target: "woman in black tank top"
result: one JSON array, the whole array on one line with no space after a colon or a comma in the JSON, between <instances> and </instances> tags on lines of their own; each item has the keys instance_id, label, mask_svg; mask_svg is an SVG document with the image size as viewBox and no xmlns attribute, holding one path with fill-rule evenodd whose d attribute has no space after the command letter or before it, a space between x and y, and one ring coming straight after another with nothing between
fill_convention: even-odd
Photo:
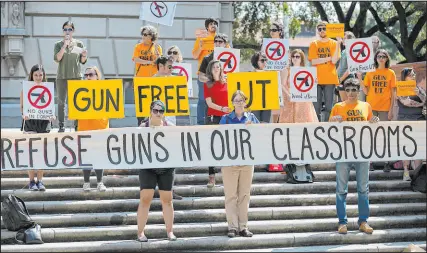
<instances>
[{"instance_id":1,"label":"woman in black tank top","mask_svg":"<svg viewBox=\"0 0 427 253\"><path fill-rule=\"evenodd\" d=\"M21 131L26 134L49 133L51 128L51 121L55 119L53 116L50 120L29 119L28 116L24 116L23 105L23 91L21 91L20 96L20 107L23 120L22 119ZM37 64L32 67L30 72L28 81L34 82L34 85L43 85L43 82L47 82L46 78L45 71L42 65ZM42 182L43 176L43 170L37 170L37 183L35 180L36 170L29 170L28 173L30 182L29 183L29 189L35 191L45 191L45 187Z\"/></svg>"}]
</instances>

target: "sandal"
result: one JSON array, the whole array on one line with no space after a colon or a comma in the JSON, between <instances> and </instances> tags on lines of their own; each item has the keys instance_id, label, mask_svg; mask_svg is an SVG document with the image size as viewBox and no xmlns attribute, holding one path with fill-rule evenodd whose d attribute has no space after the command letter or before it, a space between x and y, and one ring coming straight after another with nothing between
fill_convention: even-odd
<instances>
[{"instance_id":1,"label":"sandal","mask_svg":"<svg viewBox=\"0 0 427 253\"><path fill-rule=\"evenodd\" d=\"M142 242L148 242L148 238L144 235L145 236L140 236L137 240L137 241Z\"/></svg>"},{"instance_id":2,"label":"sandal","mask_svg":"<svg viewBox=\"0 0 427 253\"><path fill-rule=\"evenodd\" d=\"M174 232L170 232L168 235L168 240L171 241L176 241L177 239L177 237L172 233Z\"/></svg>"}]
</instances>

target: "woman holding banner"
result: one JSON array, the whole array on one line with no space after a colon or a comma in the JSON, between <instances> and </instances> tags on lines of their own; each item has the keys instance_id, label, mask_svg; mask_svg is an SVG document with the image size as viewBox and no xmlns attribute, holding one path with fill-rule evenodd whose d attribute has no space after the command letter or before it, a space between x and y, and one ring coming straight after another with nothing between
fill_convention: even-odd
<instances>
[{"instance_id":1,"label":"woman holding banner","mask_svg":"<svg viewBox=\"0 0 427 253\"><path fill-rule=\"evenodd\" d=\"M413 121L426 120L425 115L423 115L423 108L426 104L426 91L422 87L422 85L418 85L415 89L415 96L398 96L397 104L399 108L398 117L398 121ZM403 161L403 166L404 170L403 179L405 181L411 181L409 174L409 168L416 169L422 162L422 160L409 161ZM413 68L404 68L401 73L401 81L416 81L416 74ZM425 82L425 78L423 81Z\"/></svg>"},{"instance_id":2,"label":"woman holding banner","mask_svg":"<svg viewBox=\"0 0 427 253\"><path fill-rule=\"evenodd\" d=\"M102 119L86 119L82 120L82 119L78 120L78 127L77 131L87 131L94 130L109 129L109 118L104 118ZM102 78L101 74L99 70L96 66L86 68L84 76L88 80L98 80ZM106 191L106 186L102 183L104 169L95 169L97 180L97 190L102 192ZM83 189L85 191L90 191L90 177L91 169L83 169L83 174L84 178Z\"/></svg>"},{"instance_id":3,"label":"woman holding banner","mask_svg":"<svg viewBox=\"0 0 427 253\"><path fill-rule=\"evenodd\" d=\"M218 60L212 60L208 65L206 73L207 77L209 81L204 84L204 95L206 102L208 106L207 115L205 119L205 125L216 125L220 123L221 117L229 112L228 103L228 93L226 80L223 74L223 70L222 66ZM215 169L212 165L209 169L209 181L207 185L209 189L215 186Z\"/></svg>"},{"instance_id":4,"label":"woman holding banner","mask_svg":"<svg viewBox=\"0 0 427 253\"><path fill-rule=\"evenodd\" d=\"M163 215L166 227L168 240L173 241L177 240L177 239L173 232L173 228L174 212L172 200L172 190L175 172L175 168L158 168L154 169L139 169L140 195L140 202L138 208L137 215L138 237L137 241L143 242L147 242L148 240L144 233L144 231L148 218L148 214L156 186L158 187L160 198L162 205ZM150 106L150 115L149 119L140 125L144 127L153 127L168 126L173 124L166 121L164 117L165 107L164 103L159 100L154 100Z\"/></svg>"},{"instance_id":5,"label":"woman holding banner","mask_svg":"<svg viewBox=\"0 0 427 253\"><path fill-rule=\"evenodd\" d=\"M247 226L248 218L248 213L250 198L250 193L254 169L254 165L245 165L243 166L227 166L221 168L224 187L225 201L226 216L228 224L228 237L232 238L238 234L244 237L252 237L253 233L249 231ZM243 92L238 89L232 96L231 101L235 109L230 113L223 116L218 124L245 124L260 123L253 113L245 112L247 98Z\"/></svg>"},{"instance_id":6,"label":"woman holding banner","mask_svg":"<svg viewBox=\"0 0 427 253\"><path fill-rule=\"evenodd\" d=\"M158 33L155 27L148 25L141 28L142 42L135 46L133 54L132 59L135 63L135 77L151 77L157 73L156 60L162 53L162 49L160 45L156 43L158 37ZM143 117L137 117L139 126L144 119Z\"/></svg>"},{"instance_id":7,"label":"woman holding banner","mask_svg":"<svg viewBox=\"0 0 427 253\"><path fill-rule=\"evenodd\" d=\"M50 118L49 120L29 119L28 116L24 116L23 106L24 100L23 95L23 91L21 91L20 96L20 106L22 118L23 118L22 122L21 131L26 134L49 133L52 125L51 121L55 119L55 117ZM43 170L28 170L29 180L29 190L34 191L45 191L46 189L42 181L43 177ZM43 82L47 82L45 71L42 65L37 64L31 68L29 76L28 81L32 82L36 85L43 86ZM37 182L35 182L35 176L37 172Z\"/></svg>"}]
</instances>

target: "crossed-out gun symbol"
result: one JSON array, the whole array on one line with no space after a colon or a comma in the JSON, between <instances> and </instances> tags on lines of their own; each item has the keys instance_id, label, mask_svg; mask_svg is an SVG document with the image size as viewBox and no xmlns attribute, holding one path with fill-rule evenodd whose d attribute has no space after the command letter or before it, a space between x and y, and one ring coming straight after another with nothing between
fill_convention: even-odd
<instances>
[{"instance_id":1,"label":"crossed-out gun symbol","mask_svg":"<svg viewBox=\"0 0 427 253\"><path fill-rule=\"evenodd\" d=\"M162 17L162 11L161 13L160 9L164 9L164 7L157 4L157 2L153 1L155 2L153 2L156 7L155 8L158 12L160 17L161 15Z\"/></svg>"},{"instance_id":2,"label":"crossed-out gun symbol","mask_svg":"<svg viewBox=\"0 0 427 253\"><path fill-rule=\"evenodd\" d=\"M31 93L31 96L35 96L38 97L42 94L40 93ZM44 96L42 96L40 100L42 103L46 103Z\"/></svg>"},{"instance_id":3,"label":"crossed-out gun symbol","mask_svg":"<svg viewBox=\"0 0 427 253\"><path fill-rule=\"evenodd\" d=\"M277 50L277 55L280 56L281 56L281 52L280 48L278 49ZM277 49L271 48L267 49L270 51L274 51L273 52Z\"/></svg>"},{"instance_id":4,"label":"crossed-out gun symbol","mask_svg":"<svg viewBox=\"0 0 427 253\"><path fill-rule=\"evenodd\" d=\"M362 49L353 49L353 52L357 53L360 52L360 54L364 57L366 57L364 50L364 48L360 48Z\"/></svg>"},{"instance_id":5,"label":"crossed-out gun symbol","mask_svg":"<svg viewBox=\"0 0 427 253\"><path fill-rule=\"evenodd\" d=\"M310 84L308 82L308 78L306 79L307 78L297 77L297 81L303 81L305 78L305 86L310 86Z\"/></svg>"},{"instance_id":6,"label":"crossed-out gun symbol","mask_svg":"<svg viewBox=\"0 0 427 253\"><path fill-rule=\"evenodd\" d=\"M226 63L228 60L227 68L228 66L228 68L232 68L231 61L231 59L229 62L228 59L220 59L220 61Z\"/></svg>"}]
</instances>

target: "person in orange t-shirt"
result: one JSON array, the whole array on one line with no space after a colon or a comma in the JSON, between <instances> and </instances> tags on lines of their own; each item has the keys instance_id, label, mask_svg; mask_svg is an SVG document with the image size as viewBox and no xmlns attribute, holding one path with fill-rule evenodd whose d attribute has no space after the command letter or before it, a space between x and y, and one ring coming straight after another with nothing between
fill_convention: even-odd
<instances>
[{"instance_id":1,"label":"person in orange t-shirt","mask_svg":"<svg viewBox=\"0 0 427 253\"><path fill-rule=\"evenodd\" d=\"M105 129L109 128L109 121L107 117L102 119L83 119L78 120L77 131L83 131L98 130ZM101 79L101 74L99 70L96 66L86 68L84 76L88 80L97 80ZM106 191L106 186L102 183L103 175L103 169L95 169L97 180L97 189L100 191ZM90 191L90 175L91 169L83 169L84 178L83 191Z\"/></svg>"},{"instance_id":2,"label":"person in orange t-shirt","mask_svg":"<svg viewBox=\"0 0 427 253\"><path fill-rule=\"evenodd\" d=\"M321 116L322 102L325 102L326 115L324 121L327 122L333 105L333 102L335 87L339 85L339 80L335 65L340 57L340 46L342 42L342 38L337 37L337 41L331 39L326 36L326 21L321 21L316 25L317 34L321 38L310 43L308 54L308 58L311 63L311 65L316 66L317 70L318 88L317 86L317 102L313 102L319 121L321 121Z\"/></svg>"},{"instance_id":3,"label":"person in orange t-shirt","mask_svg":"<svg viewBox=\"0 0 427 253\"><path fill-rule=\"evenodd\" d=\"M367 97L367 101L372 107L374 115L379 117L383 121L392 120L393 116L393 106L396 99L396 76L393 70L389 69L390 65L390 57L387 51L383 49L379 49L376 53L374 59L375 67L377 69L373 72L368 72L364 79L364 85L363 90ZM358 73L359 80L361 80L361 73Z\"/></svg>"}]
</instances>

